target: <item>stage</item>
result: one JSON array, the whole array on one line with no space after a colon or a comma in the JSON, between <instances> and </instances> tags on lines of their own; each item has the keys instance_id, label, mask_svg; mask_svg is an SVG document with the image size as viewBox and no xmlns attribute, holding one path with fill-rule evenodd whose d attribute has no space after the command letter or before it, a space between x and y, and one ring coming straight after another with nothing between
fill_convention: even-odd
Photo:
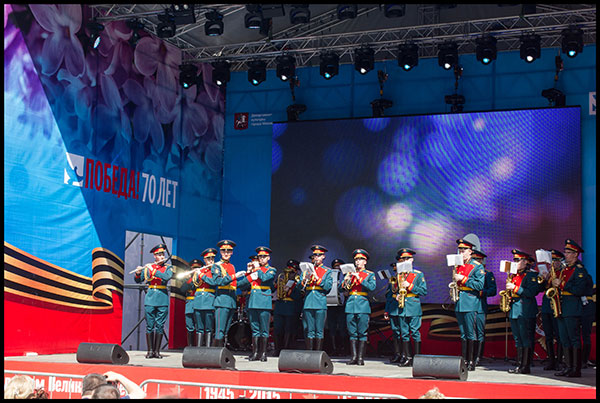
<instances>
[{"instance_id":1,"label":"stage","mask_svg":"<svg viewBox=\"0 0 600 403\"><path fill-rule=\"evenodd\" d=\"M144 359L145 351L128 351L130 358L128 365L89 364L78 364L75 354L4 357L5 379L14 375L16 370L36 374L36 382L50 393L52 398L80 398L81 379L86 373L112 371L121 373L137 383L145 387L148 397L168 396L194 398L323 398L327 397L354 398L366 397L417 398L435 386L448 398L488 398L509 399L520 398L591 399L596 397L596 370L592 368L582 369L582 378L567 378L553 376L554 371L544 371L542 361L535 360L531 375L508 374L507 370L512 365L502 359L485 359L481 366L469 373L466 381L454 380L420 379L412 378L412 368L387 363L387 358L366 357L364 366L349 366L345 364L349 359L340 357L330 357L333 364L333 374L280 373L278 369L278 357L268 357L268 362L248 361L247 354L234 353L235 370L182 368L182 350L162 352L164 359Z\"/></svg>"}]
</instances>

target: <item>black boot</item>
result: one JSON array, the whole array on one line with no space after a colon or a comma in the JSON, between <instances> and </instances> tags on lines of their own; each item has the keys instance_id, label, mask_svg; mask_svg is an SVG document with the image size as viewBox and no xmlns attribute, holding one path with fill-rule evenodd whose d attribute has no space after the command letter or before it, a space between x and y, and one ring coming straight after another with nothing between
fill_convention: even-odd
<instances>
[{"instance_id":1,"label":"black boot","mask_svg":"<svg viewBox=\"0 0 600 403\"><path fill-rule=\"evenodd\" d=\"M523 361L523 348L521 347L517 347L517 354L516 367L507 371L510 373L520 373L520 371Z\"/></svg>"},{"instance_id":2,"label":"black boot","mask_svg":"<svg viewBox=\"0 0 600 403\"><path fill-rule=\"evenodd\" d=\"M413 358L417 355L421 353L421 341L415 341L415 349Z\"/></svg>"},{"instance_id":3,"label":"black boot","mask_svg":"<svg viewBox=\"0 0 600 403\"><path fill-rule=\"evenodd\" d=\"M147 351L145 358L150 359L150 358L154 358L154 347L153 349L154 343L154 333L146 333Z\"/></svg>"},{"instance_id":4,"label":"black boot","mask_svg":"<svg viewBox=\"0 0 600 403\"><path fill-rule=\"evenodd\" d=\"M483 357L484 346L485 344L485 338L483 341L479 341L478 343L478 347L476 351L477 353L476 355L475 366L480 366L480 363Z\"/></svg>"},{"instance_id":5,"label":"black boot","mask_svg":"<svg viewBox=\"0 0 600 403\"><path fill-rule=\"evenodd\" d=\"M549 361L549 363L542 369L546 371L549 370L557 370L556 360L554 348L554 341L552 340L547 340L546 343L547 350L547 354Z\"/></svg>"},{"instance_id":6,"label":"black boot","mask_svg":"<svg viewBox=\"0 0 600 403\"><path fill-rule=\"evenodd\" d=\"M411 340L407 341L402 340L402 349L401 358L399 364L399 366L405 367L409 365L411 361L410 350L409 352L410 347L409 345L410 341Z\"/></svg>"},{"instance_id":7,"label":"black boot","mask_svg":"<svg viewBox=\"0 0 600 403\"><path fill-rule=\"evenodd\" d=\"M290 347L291 342L292 338L292 333L284 333L283 340L283 344L282 348L285 349L289 349Z\"/></svg>"},{"instance_id":8,"label":"black boot","mask_svg":"<svg viewBox=\"0 0 600 403\"><path fill-rule=\"evenodd\" d=\"M358 346L357 351L358 349L357 365L359 365L363 366L364 364L364 358L366 347L366 341L361 341L363 340L359 341L358 342Z\"/></svg>"},{"instance_id":9,"label":"black boot","mask_svg":"<svg viewBox=\"0 0 600 403\"><path fill-rule=\"evenodd\" d=\"M154 335L155 335L154 346L154 357L157 358L162 359L163 357L160 353L161 345L163 336L163 332L155 332Z\"/></svg>"},{"instance_id":10,"label":"black boot","mask_svg":"<svg viewBox=\"0 0 600 403\"><path fill-rule=\"evenodd\" d=\"M534 367L534 362L535 344L535 340L532 341L532 346L529 351L530 356L529 361L530 367Z\"/></svg>"},{"instance_id":11,"label":"black boot","mask_svg":"<svg viewBox=\"0 0 600 403\"><path fill-rule=\"evenodd\" d=\"M566 362L565 368L561 371L557 373L553 374L556 376L567 376L571 370L572 364L572 349L569 347L563 347L563 351L565 359L565 364Z\"/></svg>"},{"instance_id":12,"label":"black boot","mask_svg":"<svg viewBox=\"0 0 600 403\"><path fill-rule=\"evenodd\" d=\"M346 337L342 335L337 337L337 345L338 349L337 351L337 355L341 357L345 356L347 354L346 343L347 338Z\"/></svg>"},{"instance_id":13,"label":"black boot","mask_svg":"<svg viewBox=\"0 0 600 403\"><path fill-rule=\"evenodd\" d=\"M474 340L467 340L467 353L468 361L467 370L470 371L474 371L475 369L475 363L474 359L475 349L475 345L476 341Z\"/></svg>"},{"instance_id":14,"label":"black boot","mask_svg":"<svg viewBox=\"0 0 600 403\"><path fill-rule=\"evenodd\" d=\"M203 346L204 340L204 333L202 332L197 332L197 345L195 346L199 347ZM207 346L209 346L208 344Z\"/></svg>"},{"instance_id":15,"label":"black boot","mask_svg":"<svg viewBox=\"0 0 600 403\"><path fill-rule=\"evenodd\" d=\"M259 358L261 362L266 362L267 360L267 350L268 338L266 337L260 337L259 340L260 345L259 352Z\"/></svg>"},{"instance_id":16,"label":"black boot","mask_svg":"<svg viewBox=\"0 0 600 403\"><path fill-rule=\"evenodd\" d=\"M279 356L280 352L283 348L283 343L284 335L282 334L274 334L273 337L274 341L274 345L275 349L274 355L277 357Z\"/></svg>"},{"instance_id":17,"label":"black boot","mask_svg":"<svg viewBox=\"0 0 600 403\"><path fill-rule=\"evenodd\" d=\"M557 339L556 356L556 370L558 371L562 371L566 366L565 361L564 350L562 345Z\"/></svg>"},{"instance_id":18,"label":"black boot","mask_svg":"<svg viewBox=\"0 0 600 403\"><path fill-rule=\"evenodd\" d=\"M209 331L205 333L205 346L209 347L210 346L212 345L213 341L213 333Z\"/></svg>"},{"instance_id":19,"label":"black boot","mask_svg":"<svg viewBox=\"0 0 600 403\"><path fill-rule=\"evenodd\" d=\"M330 331L329 335L329 339L331 344L331 356L337 355L337 345L336 340L335 333L332 334Z\"/></svg>"},{"instance_id":20,"label":"black boot","mask_svg":"<svg viewBox=\"0 0 600 403\"><path fill-rule=\"evenodd\" d=\"M398 339L394 338L393 339L393 344L394 354L392 358L391 358L389 362L392 363L396 363L400 362L401 358L400 349L400 343Z\"/></svg>"},{"instance_id":21,"label":"black boot","mask_svg":"<svg viewBox=\"0 0 600 403\"><path fill-rule=\"evenodd\" d=\"M534 348L530 347L524 347L523 350L523 363L518 372L518 373L523 374L530 374L531 372L531 360L532 356L531 351Z\"/></svg>"},{"instance_id":22,"label":"black boot","mask_svg":"<svg viewBox=\"0 0 600 403\"><path fill-rule=\"evenodd\" d=\"M216 337L213 341L213 346L216 347L224 347L224 339L216 339Z\"/></svg>"},{"instance_id":23,"label":"black boot","mask_svg":"<svg viewBox=\"0 0 600 403\"><path fill-rule=\"evenodd\" d=\"M252 352L250 356L248 357L249 361L257 361L259 358L258 354L259 342L260 338L258 337L252 337Z\"/></svg>"},{"instance_id":24,"label":"black boot","mask_svg":"<svg viewBox=\"0 0 600 403\"><path fill-rule=\"evenodd\" d=\"M315 341L314 350L321 351L322 351L322 348L324 339L322 338L316 338Z\"/></svg>"},{"instance_id":25,"label":"black boot","mask_svg":"<svg viewBox=\"0 0 600 403\"><path fill-rule=\"evenodd\" d=\"M187 331L186 334L187 338L187 342L186 346L193 346L194 344L194 338L195 332L193 332Z\"/></svg>"},{"instance_id":26,"label":"black boot","mask_svg":"<svg viewBox=\"0 0 600 403\"><path fill-rule=\"evenodd\" d=\"M351 360L345 364L350 365L357 365L358 359L357 344L357 340L353 339L350 339L350 340Z\"/></svg>"},{"instance_id":27,"label":"black boot","mask_svg":"<svg viewBox=\"0 0 600 403\"><path fill-rule=\"evenodd\" d=\"M582 351L581 347L577 348L572 348L572 356L573 354L572 363L573 363L571 371L567 374L567 377L581 377L582 359Z\"/></svg>"},{"instance_id":28,"label":"black boot","mask_svg":"<svg viewBox=\"0 0 600 403\"><path fill-rule=\"evenodd\" d=\"M313 350L314 340L314 338L305 338L306 348L306 350Z\"/></svg>"},{"instance_id":29,"label":"black boot","mask_svg":"<svg viewBox=\"0 0 600 403\"><path fill-rule=\"evenodd\" d=\"M467 340L465 339L461 339L461 356L465 365L465 368L469 367L468 366L467 344Z\"/></svg>"},{"instance_id":30,"label":"black boot","mask_svg":"<svg viewBox=\"0 0 600 403\"><path fill-rule=\"evenodd\" d=\"M589 358L591 350L591 344L583 344L582 349L582 368L588 368L589 366L593 366L594 364L593 362L589 361Z\"/></svg>"}]
</instances>

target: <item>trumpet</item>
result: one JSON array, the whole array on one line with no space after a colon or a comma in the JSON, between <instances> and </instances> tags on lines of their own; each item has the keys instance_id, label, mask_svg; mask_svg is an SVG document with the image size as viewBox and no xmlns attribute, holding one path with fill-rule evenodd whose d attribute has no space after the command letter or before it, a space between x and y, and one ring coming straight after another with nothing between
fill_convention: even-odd
<instances>
[{"instance_id":1,"label":"trumpet","mask_svg":"<svg viewBox=\"0 0 600 403\"><path fill-rule=\"evenodd\" d=\"M448 284L451 301L455 303L457 302L459 298L459 294L458 285L456 281L454 281L454 276L456 273L456 267L458 266L454 266L452 274L453 281Z\"/></svg>"},{"instance_id":2,"label":"trumpet","mask_svg":"<svg viewBox=\"0 0 600 403\"><path fill-rule=\"evenodd\" d=\"M201 267L197 267L193 269L183 272L177 274L177 278L180 279L184 278L194 273L194 272L198 272L198 273L214 265L212 264L209 264ZM223 262L221 261L217 262L213 263L218 264Z\"/></svg>"},{"instance_id":3,"label":"trumpet","mask_svg":"<svg viewBox=\"0 0 600 403\"><path fill-rule=\"evenodd\" d=\"M344 277L341 287L346 290L351 290L357 283L357 278L355 274L357 272L348 272Z\"/></svg>"},{"instance_id":4,"label":"trumpet","mask_svg":"<svg viewBox=\"0 0 600 403\"><path fill-rule=\"evenodd\" d=\"M501 297L500 301L500 305L499 305L502 312L508 312L510 309L510 305L511 301L512 291L506 289L499 292L500 297ZM509 274L507 278L506 283L507 284L511 282L514 275L513 274Z\"/></svg>"}]
</instances>

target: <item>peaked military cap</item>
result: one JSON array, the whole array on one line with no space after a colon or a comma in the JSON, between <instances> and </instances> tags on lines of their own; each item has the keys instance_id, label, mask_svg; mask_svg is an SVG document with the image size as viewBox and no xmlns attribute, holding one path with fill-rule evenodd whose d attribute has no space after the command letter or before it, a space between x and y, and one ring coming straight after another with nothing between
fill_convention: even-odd
<instances>
[{"instance_id":1,"label":"peaked military cap","mask_svg":"<svg viewBox=\"0 0 600 403\"><path fill-rule=\"evenodd\" d=\"M530 260L533 258L528 253L521 251L517 249L512 249L511 253L513 254L513 258L524 258L528 260Z\"/></svg>"},{"instance_id":2,"label":"peaked military cap","mask_svg":"<svg viewBox=\"0 0 600 403\"><path fill-rule=\"evenodd\" d=\"M257 255L269 255L273 252L272 251L270 248L264 246L260 246L255 249Z\"/></svg>"},{"instance_id":3,"label":"peaked military cap","mask_svg":"<svg viewBox=\"0 0 600 403\"><path fill-rule=\"evenodd\" d=\"M369 258L369 254L366 250L362 249L355 249L352 253L353 259L361 258L365 258L367 261Z\"/></svg>"},{"instance_id":4,"label":"peaked military cap","mask_svg":"<svg viewBox=\"0 0 600 403\"><path fill-rule=\"evenodd\" d=\"M202 262L198 259L192 259L190 263L190 267L201 267L203 266Z\"/></svg>"},{"instance_id":5,"label":"peaked military cap","mask_svg":"<svg viewBox=\"0 0 600 403\"><path fill-rule=\"evenodd\" d=\"M252 255L247 258L252 261L253 260L257 260L258 258L258 256L256 255Z\"/></svg>"},{"instance_id":6,"label":"peaked military cap","mask_svg":"<svg viewBox=\"0 0 600 403\"><path fill-rule=\"evenodd\" d=\"M487 257L487 255L480 251L475 249L473 249L472 257L475 258L483 259Z\"/></svg>"},{"instance_id":7,"label":"peaked military cap","mask_svg":"<svg viewBox=\"0 0 600 403\"><path fill-rule=\"evenodd\" d=\"M157 245L150 250L150 253L156 254L157 253L165 252L167 247L165 247L167 246L163 243Z\"/></svg>"},{"instance_id":8,"label":"peaked military cap","mask_svg":"<svg viewBox=\"0 0 600 403\"><path fill-rule=\"evenodd\" d=\"M401 258L409 257L413 257L416 253L415 251L408 248L402 248L397 251L397 260L399 260Z\"/></svg>"},{"instance_id":9,"label":"peaked military cap","mask_svg":"<svg viewBox=\"0 0 600 403\"><path fill-rule=\"evenodd\" d=\"M337 258L333 260L332 259L331 265L332 267L337 264L341 264L339 265L346 263L341 259Z\"/></svg>"},{"instance_id":10,"label":"peaked military cap","mask_svg":"<svg viewBox=\"0 0 600 403\"><path fill-rule=\"evenodd\" d=\"M287 267L293 267L297 269L299 269L299 261L298 261L294 259L291 259L287 261Z\"/></svg>"},{"instance_id":11,"label":"peaked military cap","mask_svg":"<svg viewBox=\"0 0 600 403\"><path fill-rule=\"evenodd\" d=\"M551 249L550 251L552 255L552 259L562 259L564 258L564 254L561 252L555 249Z\"/></svg>"},{"instance_id":12,"label":"peaked military cap","mask_svg":"<svg viewBox=\"0 0 600 403\"><path fill-rule=\"evenodd\" d=\"M233 249L236 245L236 243L230 240L222 240L218 242L217 245L220 249Z\"/></svg>"},{"instance_id":13,"label":"peaked military cap","mask_svg":"<svg viewBox=\"0 0 600 403\"><path fill-rule=\"evenodd\" d=\"M458 248L463 248L474 249L475 245L472 243L462 238L460 238L456 240L457 245L458 243Z\"/></svg>"},{"instance_id":14,"label":"peaked military cap","mask_svg":"<svg viewBox=\"0 0 600 403\"><path fill-rule=\"evenodd\" d=\"M206 248L201 254L202 257L204 258L211 257L215 257L217 253L217 250L214 248Z\"/></svg>"},{"instance_id":15,"label":"peaked military cap","mask_svg":"<svg viewBox=\"0 0 600 403\"><path fill-rule=\"evenodd\" d=\"M565 249L573 250L574 251L578 253L583 253L584 251L576 242L570 239L566 239L565 242Z\"/></svg>"},{"instance_id":16,"label":"peaked military cap","mask_svg":"<svg viewBox=\"0 0 600 403\"><path fill-rule=\"evenodd\" d=\"M312 247L311 245L312 254L326 254L324 253L328 251L328 249L321 245L313 245Z\"/></svg>"}]
</instances>

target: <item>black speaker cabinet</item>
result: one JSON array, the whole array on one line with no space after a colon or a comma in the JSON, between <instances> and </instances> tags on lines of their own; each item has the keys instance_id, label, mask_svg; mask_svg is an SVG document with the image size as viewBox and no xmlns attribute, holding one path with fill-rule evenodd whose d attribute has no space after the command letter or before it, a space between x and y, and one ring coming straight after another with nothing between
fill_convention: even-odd
<instances>
[{"instance_id":1,"label":"black speaker cabinet","mask_svg":"<svg viewBox=\"0 0 600 403\"><path fill-rule=\"evenodd\" d=\"M183 367L190 368L207 368L230 369L235 369L235 359L231 351L224 347L192 347L188 346L183 349L182 363Z\"/></svg>"},{"instance_id":2,"label":"black speaker cabinet","mask_svg":"<svg viewBox=\"0 0 600 403\"><path fill-rule=\"evenodd\" d=\"M124 365L129 363L129 356L125 350L120 345L116 344L90 343L84 343L79 344L76 355L76 360L80 363L96 363L119 364Z\"/></svg>"},{"instance_id":3,"label":"black speaker cabinet","mask_svg":"<svg viewBox=\"0 0 600 403\"><path fill-rule=\"evenodd\" d=\"M278 368L280 372L294 372L311 373L332 374L333 370L333 364L328 356L324 351L312 350L281 350L278 362Z\"/></svg>"},{"instance_id":4,"label":"black speaker cabinet","mask_svg":"<svg viewBox=\"0 0 600 403\"><path fill-rule=\"evenodd\" d=\"M419 355L414 355L412 368L413 370L413 377L431 377L441 379L458 379L463 381L467 380L468 372L462 357L458 356L430 355Z\"/></svg>"}]
</instances>

